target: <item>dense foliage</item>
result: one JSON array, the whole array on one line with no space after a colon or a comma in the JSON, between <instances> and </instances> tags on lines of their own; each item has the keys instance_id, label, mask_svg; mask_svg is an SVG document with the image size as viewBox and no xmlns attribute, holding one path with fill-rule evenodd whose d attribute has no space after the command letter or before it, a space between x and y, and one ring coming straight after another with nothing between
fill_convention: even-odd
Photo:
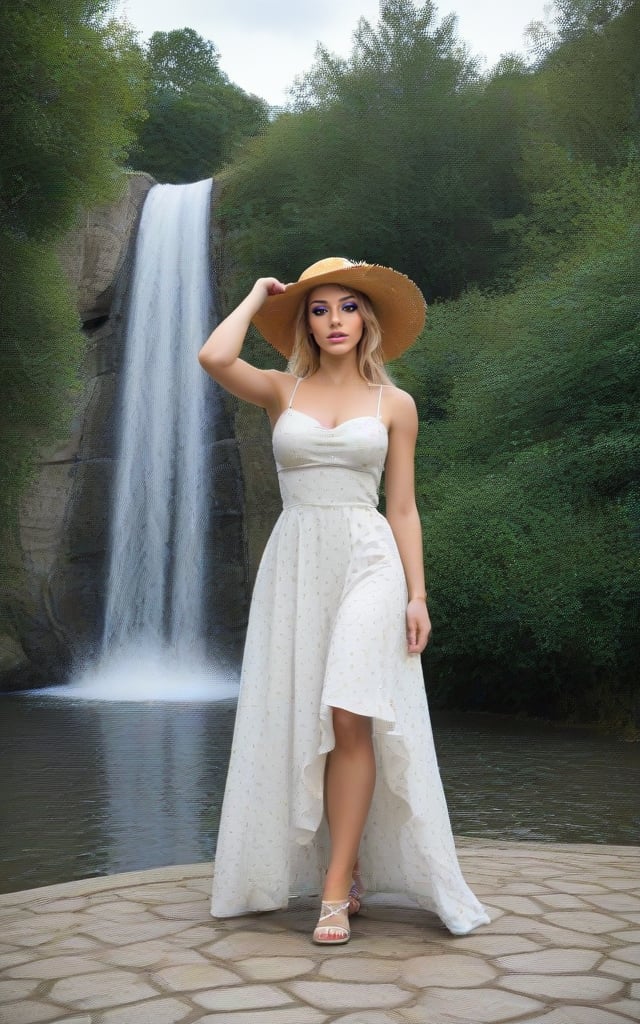
<instances>
[{"instance_id":1,"label":"dense foliage","mask_svg":"<svg viewBox=\"0 0 640 1024\"><path fill-rule=\"evenodd\" d=\"M0 530L15 522L16 504L30 472L33 457L39 445L62 434L68 423L70 393L77 384L77 370L82 354L83 340L74 303L69 293L69 286L51 247L6 233L0 236L0 307L2 311L2 343L0 347Z\"/></svg>"},{"instance_id":2,"label":"dense foliage","mask_svg":"<svg viewBox=\"0 0 640 1024\"><path fill-rule=\"evenodd\" d=\"M457 38L453 16L438 22L433 2L417 7L408 0L382 1L377 29L361 18L349 59L338 59L319 46L314 67L292 89L292 105L228 172L220 213L231 248L231 260L241 269L242 286L260 274L271 271L288 280L327 250L400 267L420 284L428 298L456 296L472 283L504 288L515 282L521 263L529 261L533 227L545 238L545 260L555 239L569 240L572 218L579 213L584 162L602 167L625 162L629 147L639 142L638 63L640 16L637 4L563 3L556 32L535 38L540 60L535 70L507 56L487 79L481 76L477 64ZM552 207L547 191L564 191ZM599 9L595 28L589 11Z\"/></svg>"},{"instance_id":3,"label":"dense foliage","mask_svg":"<svg viewBox=\"0 0 640 1024\"><path fill-rule=\"evenodd\" d=\"M419 400L423 425L419 464L419 501L424 523L435 637L428 658L434 697L449 704L586 719L631 720L636 710L639 648L638 595L640 512L640 191L636 169L611 191L612 203L595 215L576 252L544 279L529 280L508 296L488 296L474 290L457 302L436 306L422 342L405 358L402 370Z\"/></svg>"},{"instance_id":4,"label":"dense foliage","mask_svg":"<svg viewBox=\"0 0 640 1024\"><path fill-rule=\"evenodd\" d=\"M141 113L143 62L130 32L115 20L106 21L110 0L13 0L0 6L0 70L3 140L0 150L0 227L36 240L56 237L71 223L80 205L87 207L113 193L128 146L134 136L136 119Z\"/></svg>"},{"instance_id":5,"label":"dense foliage","mask_svg":"<svg viewBox=\"0 0 640 1024\"><path fill-rule=\"evenodd\" d=\"M229 80L219 67L217 51L211 42L203 39L191 28L167 32L157 32L152 35L145 52L146 72L149 84L148 115L130 155L130 166L150 173L160 182L182 183L199 180L210 176L231 160L242 140L263 130L267 120L267 107L264 101L245 92Z\"/></svg>"},{"instance_id":6,"label":"dense foliage","mask_svg":"<svg viewBox=\"0 0 640 1024\"><path fill-rule=\"evenodd\" d=\"M80 208L115 196L122 174L120 167L142 111L142 59L127 29L107 18L109 3L102 0L24 0L0 5L0 81L3 140L0 149L0 308L2 312L2 341L0 365L0 529L11 523L16 503L37 446L57 434L68 410L68 391L75 378L81 351L81 334L68 283L54 254L53 243L69 227Z\"/></svg>"},{"instance_id":7,"label":"dense foliage","mask_svg":"<svg viewBox=\"0 0 640 1024\"><path fill-rule=\"evenodd\" d=\"M373 252L377 261L401 267L419 282L428 296L457 293L470 281L489 280L500 264L504 249L491 221L493 202L504 203L494 177L478 159L477 117L481 94L477 65L456 39L453 17L438 26L433 3L417 9L407 0L381 4L381 23L377 34L363 18L355 32L352 57L342 62L320 47L313 70L293 89L293 110L282 116L229 173L221 213L232 233L237 262L250 277L270 269L288 279L328 249L359 259Z\"/></svg>"}]
</instances>

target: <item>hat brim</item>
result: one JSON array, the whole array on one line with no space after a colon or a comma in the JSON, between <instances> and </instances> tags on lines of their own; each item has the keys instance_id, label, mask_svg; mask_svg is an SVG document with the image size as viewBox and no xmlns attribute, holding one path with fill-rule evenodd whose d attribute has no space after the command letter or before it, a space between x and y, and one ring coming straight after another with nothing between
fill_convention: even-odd
<instances>
[{"instance_id":1,"label":"hat brim","mask_svg":"<svg viewBox=\"0 0 640 1024\"><path fill-rule=\"evenodd\" d=\"M425 323L426 303L418 286L409 278L393 269L376 265L361 264L323 273L288 285L285 292L268 297L261 308L252 318L252 322L270 345L287 358L291 355L294 343L295 324L300 304L305 295L323 284L341 284L365 294L370 300L382 333L382 353L385 362L395 359L415 342Z\"/></svg>"}]
</instances>

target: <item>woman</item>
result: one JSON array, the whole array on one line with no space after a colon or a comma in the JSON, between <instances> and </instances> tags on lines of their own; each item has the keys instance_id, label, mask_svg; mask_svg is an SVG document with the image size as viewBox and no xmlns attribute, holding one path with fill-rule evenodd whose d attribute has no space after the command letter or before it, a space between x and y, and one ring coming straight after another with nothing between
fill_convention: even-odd
<instances>
[{"instance_id":1,"label":"woman","mask_svg":"<svg viewBox=\"0 0 640 1024\"><path fill-rule=\"evenodd\" d=\"M290 893L318 893L323 878L321 914L313 936L316 943L340 944L349 940L349 914L357 912L363 892L360 871L371 889L406 893L439 916L454 934L464 934L489 919L460 874L434 751L420 660L431 631L424 580L421 528L414 496L414 457L418 423L414 400L391 384L382 364L413 343L424 323L425 302L415 283L391 269L331 257L309 267L295 284L285 285L274 278L260 278L246 298L214 331L198 355L203 368L229 392L266 410L273 426L273 444L284 508L263 555L255 586L247 634L233 745L221 819L211 911L217 918L285 907ZM289 358L289 372L256 369L239 356L251 320L273 347ZM385 469L386 519L377 510L378 488Z\"/></svg>"}]
</instances>

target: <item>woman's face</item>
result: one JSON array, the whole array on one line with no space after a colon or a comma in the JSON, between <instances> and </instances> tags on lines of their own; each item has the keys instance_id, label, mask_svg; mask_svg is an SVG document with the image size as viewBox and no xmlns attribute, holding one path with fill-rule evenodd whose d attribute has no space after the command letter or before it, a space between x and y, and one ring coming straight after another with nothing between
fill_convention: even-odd
<instances>
[{"instance_id":1,"label":"woman's face","mask_svg":"<svg viewBox=\"0 0 640 1024\"><path fill-rule=\"evenodd\" d=\"M362 337L364 325L357 298L345 286L330 284L318 286L310 292L307 301L307 321L308 327L321 351L335 355L344 355L355 349Z\"/></svg>"}]
</instances>

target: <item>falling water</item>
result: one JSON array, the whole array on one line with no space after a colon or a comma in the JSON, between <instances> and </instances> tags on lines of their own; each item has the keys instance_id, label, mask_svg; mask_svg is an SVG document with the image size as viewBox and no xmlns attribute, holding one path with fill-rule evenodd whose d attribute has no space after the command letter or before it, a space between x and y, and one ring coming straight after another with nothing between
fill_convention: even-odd
<instances>
[{"instance_id":1,"label":"falling water","mask_svg":"<svg viewBox=\"0 0 640 1024\"><path fill-rule=\"evenodd\" d=\"M155 185L146 197L137 237L121 378L118 447L110 524L110 551L102 648L98 661L78 668L70 684L41 691L52 697L121 700L212 700L230 698L237 693L237 667L206 661L207 635L213 628L207 614L207 529L210 506L218 501L212 489L211 442L224 415L219 390L201 369L196 354L212 328L213 306L209 267L209 230L211 179L188 185Z\"/></svg>"},{"instance_id":2,"label":"falling water","mask_svg":"<svg viewBox=\"0 0 640 1024\"><path fill-rule=\"evenodd\" d=\"M150 191L144 205L137 241L125 351L119 446L111 523L111 558L107 584L103 652L112 652L136 641L153 644L164 640L176 654L198 655L203 649L204 563L202 543L206 518L205 375L197 362L197 352L210 330L212 302L208 263L208 237L211 179L190 185L157 185Z\"/></svg>"}]
</instances>

